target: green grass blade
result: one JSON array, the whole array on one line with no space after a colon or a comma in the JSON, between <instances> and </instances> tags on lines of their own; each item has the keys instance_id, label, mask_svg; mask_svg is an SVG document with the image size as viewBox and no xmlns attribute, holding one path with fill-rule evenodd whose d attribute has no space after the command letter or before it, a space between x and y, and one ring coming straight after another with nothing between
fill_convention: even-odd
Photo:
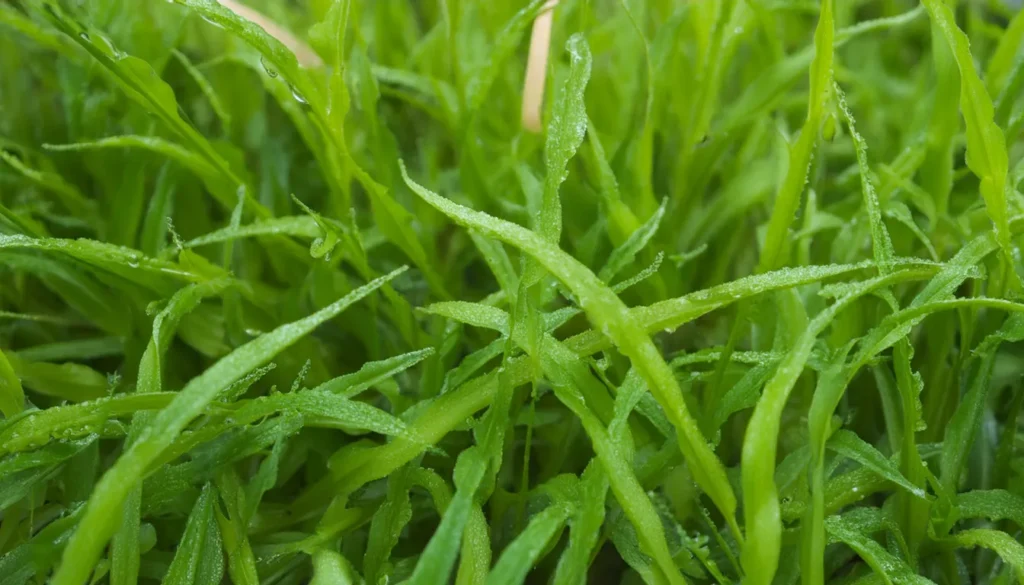
<instances>
[{"instance_id":1,"label":"green grass blade","mask_svg":"<svg viewBox=\"0 0 1024 585\"><path fill-rule=\"evenodd\" d=\"M983 518L993 521L1008 519L1014 522L1019 527L1024 527L1024 498L1017 494L1001 489L991 490L974 490L957 494L955 502L959 517L963 519Z\"/></svg>"},{"instance_id":2,"label":"green grass blade","mask_svg":"<svg viewBox=\"0 0 1024 585\"><path fill-rule=\"evenodd\" d=\"M225 182L220 170L197 153L167 140L152 136L121 135L108 137L93 141L79 142L71 144L43 144L46 150L57 152L69 152L125 148L136 148L160 154L182 165L204 180L211 193L220 196L221 200L226 202L236 191L236 184L230 181Z\"/></svg>"},{"instance_id":3,"label":"green grass blade","mask_svg":"<svg viewBox=\"0 0 1024 585\"><path fill-rule=\"evenodd\" d=\"M365 390L408 369L434 354L435 350L431 347L420 350L365 364L356 372L344 375L317 386L315 390L337 394L349 398L353 397Z\"/></svg>"},{"instance_id":4,"label":"green grass blade","mask_svg":"<svg viewBox=\"0 0 1024 585\"><path fill-rule=\"evenodd\" d=\"M909 493L920 498L925 498L925 492L905 478L894 463L883 455L879 451L852 432L840 429L833 434L828 443L828 447L844 456L854 460L873 471L880 476L905 489Z\"/></svg>"},{"instance_id":5,"label":"green grass blade","mask_svg":"<svg viewBox=\"0 0 1024 585\"><path fill-rule=\"evenodd\" d=\"M567 585L582 585L586 581L588 567L595 550L600 532L599 528L605 521L604 503L609 486L607 475L595 464L591 463L581 476L579 487L579 497L574 514L570 521L570 531L569 542L559 561L552 581Z\"/></svg>"},{"instance_id":6,"label":"green grass blade","mask_svg":"<svg viewBox=\"0 0 1024 585\"><path fill-rule=\"evenodd\" d=\"M1001 343L1019 341L1024 338L1024 318L1018 314L1010 317L1001 329L982 342L976 350L976 364L967 371L971 374L969 389L963 397L953 416L945 430L941 460L941 479L944 486L950 493L955 493L958 482L976 433L980 426L985 402L990 386L996 351Z\"/></svg>"},{"instance_id":7,"label":"green grass blade","mask_svg":"<svg viewBox=\"0 0 1024 585\"><path fill-rule=\"evenodd\" d=\"M635 261L637 254L647 246L658 230L665 211L665 200L662 205L652 214L650 218L629 235L627 239L612 252L605 264L598 273L598 277L605 282L609 282L620 272Z\"/></svg>"},{"instance_id":8,"label":"green grass blade","mask_svg":"<svg viewBox=\"0 0 1024 585\"><path fill-rule=\"evenodd\" d=\"M247 536L248 524L243 511L246 507L245 494L234 471L221 473L216 480L217 491L227 510L227 516L223 515L219 509L215 510L216 519L222 535L228 566L228 572L232 582L238 585L259 585L260 582L256 567L256 560Z\"/></svg>"},{"instance_id":9,"label":"green grass blade","mask_svg":"<svg viewBox=\"0 0 1024 585\"><path fill-rule=\"evenodd\" d=\"M949 6L940 0L926 0L923 4L927 7L930 17L939 29L952 53L960 72L960 107L967 126L967 148L966 161L968 166L981 182L980 191L995 229L997 240L1012 267L1009 224L1010 211L1008 206L1006 190L1007 186L1008 156L1002 130L995 124L992 100L978 74L970 51L968 38L956 25L954 16Z\"/></svg>"},{"instance_id":10,"label":"green grass blade","mask_svg":"<svg viewBox=\"0 0 1024 585\"><path fill-rule=\"evenodd\" d=\"M1000 38L995 50L988 61L985 70L985 77L987 89L991 94L996 95L1001 91L1013 67L1022 42L1024 38L1024 18L1018 11L1007 26L1005 32Z\"/></svg>"},{"instance_id":11,"label":"green grass blade","mask_svg":"<svg viewBox=\"0 0 1024 585\"><path fill-rule=\"evenodd\" d=\"M156 292L173 291L177 283L202 280L200 276L175 263L146 257L139 252L129 248L88 240L74 240L31 238L24 236L0 236L0 250L39 250L59 256L66 255L93 267L120 277L125 281L145 287Z\"/></svg>"},{"instance_id":12,"label":"green grass blade","mask_svg":"<svg viewBox=\"0 0 1024 585\"><path fill-rule=\"evenodd\" d=\"M534 564L547 543L564 524L569 516L571 511L562 506L552 505L532 518L527 526L507 548L503 551L486 581L486 585L520 585L525 581L527 574Z\"/></svg>"},{"instance_id":13,"label":"green grass blade","mask_svg":"<svg viewBox=\"0 0 1024 585\"><path fill-rule=\"evenodd\" d=\"M923 576L915 574L907 564L890 553L880 544L858 530L858 526L843 516L833 516L826 519L826 527L831 538L844 543L851 547L872 569L884 582L891 585L895 583L908 583L918 585L928 585L934 583Z\"/></svg>"},{"instance_id":14,"label":"green grass blade","mask_svg":"<svg viewBox=\"0 0 1024 585\"><path fill-rule=\"evenodd\" d=\"M577 34L570 38L566 45L566 49L570 56L570 71L553 107L545 145L546 171L540 210L536 222L536 231L541 238L556 245L562 233L562 208L558 190L568 175L568 164L581 144L586 133L587 121L584 103L584 94L591 70L591 56L589 46L582 35ZM524 271L523 286L531 286L538 282L540 274L532 264Z\"/></svg>"},{"instance_id":15,"label":"green grass blade","mask_svg":"<svg viewBox=\"0 0 1024 585\"><path fill-rule=\"evenodd\" d=\"M162 582L165 585L189 585L203 583L219 582L224 572L223 561L222 543L219 529L214 518L215 495L211 485L207 485L197 501L190 515L179 547Z\"/></svg>"},{"instance_id":16,"label":"green grass blade","mask_svg":"<svg viewBox=\"0 0 1024 585\"><path fill-rule=\"evenodd\" d=\"M312 555L314 572L310 585L353 585L353 580L351 567L346 559L335 551L327 549L319 549Z\"/></svg>"},{"instance_id":17,"label":"green grass blade","mask_svg":"<svg viewBox=\"0 0 1024 585\"><path fill-rule=\"evenodd\" d=\"M24 408L25 395L21 382L4 353L0 350L0 412L8 419L20 413Z\"/></svg>"},{"instance_id":18,"label":"green grass blade","mask_svg":"<svg viewBox=\"0 0 1024 585\"><path fill-rule=\"evenodd\" d=\"M501 289L509 300L509 304L514 306L519 284L519 280L511 261L501 244L471 231L470 236L477 248L483 256L485 261L497 280Z\"/></svg>"},{"instance_id":19,"label":"green grass blade","mask_svg":"<svg viewBox=\"0 0 1024 585\"><path fill-rule=\"evenodd\" d=\"M179 62L203 93L217 117L220 121L225 134L231 133L231 117L217 93L206 76L189 59L185 54L175 48L172 53L175 59Z\"/></svg>"},{"instance_id":20,"label":"green grass blade","mask_svg":"<svg viewBox=\"0 0 1024 585\"><path fill-rule=\"evenodd\" d=\"M460 454L454 471L455 477L456 492L437 529L427 545L421 557L408 581L409 585L422 585L447 581L451 571L452 565L458 552L463 530L471 514L473 495L483 479L486 463L479 448L475 447Z\"/></svg>"},{"instance_id":21,"label":"green grass blade","mask_svg":"<svg viewBox=\"0 0 1024 585\"><path fill-rule=\"evenodd\" d=\"M88 224L96 221L96 207L94 202L90 200L73 185L64 180L59 174L30 167L18 157L13 154L6 149L0 149L0 158L25 178L50 192L54 193L65 207L71 212L82 217Z\"/></svg>"},{"instance_id":22,"label":"green grass blade","mask_svg":"<svg viewBox=\"0 0 1024 585\"><path fill-rule=\"evenodd\" d=\"M962 548L984 547L997 553L1006 564L1013 568L1019 581L1024 573L1024 546L1011 535L1000 531L980 528L961 531L951 536L948 541L951 545Z\"/></svg>"},{"instance_id":23,"label":"green grass blade","mask_svg":"<svg viewBox=\"0 0 1024 585\"><path fill-rule=\"evenodd\" d=\"M413 513L409 498L408 485L406 485L406 474L400 473L392 476L388 483L388 493L385 503L377 510L371 523L366 550L363 562L363 572L369 582L377 582L389 572L390 563L389 558L398 542L402 532L412 517Z\"/></svg>"},{"instance_id":24,"label":"green grass blade","mask_svg":"<svg viewBox=\"0 0 1024 585\"><path fill-rule=\"evenodd\" d=\"M855 149L858 167L860 173L864 203L870 225L873 251L876 264L884 271L888 271L893 261L895 254L889 234L882 220L882 210L871 177L867 154L867 146L862 136L857 132L853 116L846 102L845 95L840 87L835 82L833 86L840 110L846 120Z\"/></svg>"},{"instance_id":25,"label":"green grass blade","mask_svg":"<svg viewBox=\"0 0 1024 585\"><path fill-rule=\"evenodd\" d=\"M138 580L141 561L140 538L140 522L142 489L133 489L124 503L120 524L111 539L110 560L110 585L136 585Z\"/></svg>"},{"instance_id":26,"label":"green grass blade","mask_svg":"<svg viewBox=\"0 0 1024 585\"><path fill-rule=\"evenodd\" d=\"M788 239L787 235L807 180L813 152L821 129L826 102L832 87L833 48L834 28L832 0L826 0L823 4L815 34L814 57L810 66L810 91L806 118L799 135L790 149L790 159L784 182L776 195L765 241L758 266L760 273L783 266Z\"/></svg>"}]
</instances>

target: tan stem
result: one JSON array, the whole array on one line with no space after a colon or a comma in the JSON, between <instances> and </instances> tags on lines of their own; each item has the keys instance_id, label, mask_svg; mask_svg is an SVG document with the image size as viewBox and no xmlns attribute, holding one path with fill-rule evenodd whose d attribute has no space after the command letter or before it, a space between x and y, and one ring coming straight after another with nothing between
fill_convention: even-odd
<instances>
[{"instance_id":1,"label":"tan stem","mask_svg":"<svg viewBox=\"0 0 1024 585\"><path fill-rule=\"evenodd\" d=\"M548 0L541 12L534 21L532 32L523 92L522 111L522 127L531 132L538 133L542 130L541 115L543 102L553 14L553 9L559 0Z\"/></svg>"}]
</instances>

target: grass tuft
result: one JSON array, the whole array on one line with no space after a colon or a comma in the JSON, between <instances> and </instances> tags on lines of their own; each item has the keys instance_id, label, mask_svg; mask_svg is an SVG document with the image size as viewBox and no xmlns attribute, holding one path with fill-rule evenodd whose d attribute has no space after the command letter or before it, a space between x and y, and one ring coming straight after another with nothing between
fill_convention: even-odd
<instances>
[{"instance_id":1,"label":"grass tuft","mask_svg":"<svg viewBox=\"0 0 1024 585\"><path fill-rule=\"evenodd\" d=\"M239 1L13 0L0 7L0 584L336 585L711 584L786 585L1024 583L1024 464L1016 451L1024 395L1022 266L1024 149L1024 14L1011 2L562 0L558 2Z\"/></svg>"}]
</instances>

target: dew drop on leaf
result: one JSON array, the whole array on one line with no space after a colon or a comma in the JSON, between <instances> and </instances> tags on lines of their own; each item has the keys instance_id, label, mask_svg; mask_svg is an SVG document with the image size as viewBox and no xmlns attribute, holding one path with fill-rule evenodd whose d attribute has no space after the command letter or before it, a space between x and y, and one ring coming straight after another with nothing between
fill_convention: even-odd
<instances>
[{"instance_id":1,"label":"dew drop on leaf","mask_svg":"<svg viewBox=\"0 0 1024 585\"><path fill-rule=\"evenodd\" d=\"M261 56L260 61L262 67L269 77L274 78L278 78L278 73L269 62L266 58Z\"/></svg>"}]
</instances>

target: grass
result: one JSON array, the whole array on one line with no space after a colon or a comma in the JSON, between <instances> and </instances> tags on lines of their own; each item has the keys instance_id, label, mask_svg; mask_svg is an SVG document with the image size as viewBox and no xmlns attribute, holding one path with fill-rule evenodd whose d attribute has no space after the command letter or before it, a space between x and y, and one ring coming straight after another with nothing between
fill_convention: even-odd
<instances>
[{"instance_id":1,"label":"grass","mask_svg":"<svg viewBox=\"0 0 1024 585\"><path fill-rule=\"evenodd\" d=\"M533 131L536 75L524 89L532 25L547 3L380 0L234 3L17 0L0 8L0 585L270 584L790 584L1024 583L1024 467L1016 449L1024 392L1022 265L1024 149L1024 14L998 1L561 0L553 11L539 132Z\"/></svg>"}]
</instances>

